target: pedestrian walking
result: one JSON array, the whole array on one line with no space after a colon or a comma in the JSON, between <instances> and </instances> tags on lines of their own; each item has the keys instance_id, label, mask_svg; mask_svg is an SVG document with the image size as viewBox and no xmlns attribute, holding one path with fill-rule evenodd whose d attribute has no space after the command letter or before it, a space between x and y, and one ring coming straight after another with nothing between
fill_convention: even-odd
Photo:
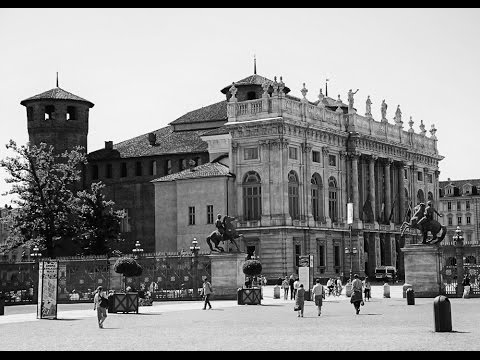
<instances>
[{"instance_id":1,"label":"pedestrian walking","mask_svg":"<svg viewBox=\"0 0 480 360\"><path fill-rule=\"evenodd\" d=\"M363 284L361 280L359 279L358 274L354 274L354 279L352 282L352 293L350 301L353 304L356 311L356 314L359 314L360 310L360 306L363 305L363 298L362 294Z\"/></svg>"},{"instance_id":2,"label":"pedestrian walking","mask_svg":"<svg viewBox=\"0 0 480 360\"><path fill-rule=\"evenodd\" d=\"M304 313L304 306L305 296L305 292L303 284L300 283L296 292L296 294L295 310L297 310L298 316L299 317L303 317Z\"/></svg>"},{"instance_id":3,"label":"pedestrian walking","mask_svg":"<svg viewBox=\"0 0 480 360\"><path fill-rule=\"evenodd\" d=\"M365 299L366 301L370 301L371 295L371 285L367 277L366 277L363 282L364 290Z\"/></svg>"},{"instance_id":4,"label":"pedestrian walking","mask_svg":"<svg viewBox=\"0 0 480 360\"><path fill-rule=\"evenodd\" d=\"M293 291L294 291L293 299L296 299L297 292L299 288L300 285L299 278L297 277L294 283L294 287Z\"/></svg>"},{"instance_id":5,"label":"pedestrian walking","mask_svg":"<svg viewBox=\"0 0 480 360\"><path fill-rule=\"evenodd\" d=\"M325 296L325 291L323 286L320 282L320 279L316 279L316 283L312 289L312 294L314 297L315 305L317 306L318 312L318 316L322 315L321 314L321 311L323 300Z\"/></svg>"},{"instance_id":6,"label":"pedestrian walking","mask_svg":"<svg viewBox=\"0 0 480 360\"><path fill-rule=\"evenodd\" d=\"M295 276L296 275L292 274L289 279L290 291L290 299L293 300L294 298L294 288Z\"/></svg>"},{"instance_id":7,"label":"pedestrian walking","mask_svg":"<svg viewBox=\"0 0 480 360\"><path fill-rule=\"evenodd\" d=\"M207 310L206 309L207 304L208 305L210 310L212 307L209 300L212 293L213 293L213 289L211 284L208 280L208 278L205 278L203 283L202 294L204 298L204 303L203 310Z\"/></svg>"},{"instance_id":8,"label":"pedestrian walking","mask_svg":"<svg viewBox=\"0 0 480 360\"><path fill-rule=\"evenodd\" d=\"M290 286L288 278L288 276L285 276L285 278L282 283L282 287L284 292L284 300L288 300L288 295Z\"/></svg>"},{"instance_id":9,"label":"pedestrian walking","mask_svg":"<svg viewBox=\"0 0 480 360\"><path fill-rule=\"evenodd\" d=\"M95 293L94 298L94 310L97 310L97 314L98 324L99 328L103 328L103 323L107 317L108 299L106 294L103 290L103 286L98 286Z\"/></svg>"}]
</instances>

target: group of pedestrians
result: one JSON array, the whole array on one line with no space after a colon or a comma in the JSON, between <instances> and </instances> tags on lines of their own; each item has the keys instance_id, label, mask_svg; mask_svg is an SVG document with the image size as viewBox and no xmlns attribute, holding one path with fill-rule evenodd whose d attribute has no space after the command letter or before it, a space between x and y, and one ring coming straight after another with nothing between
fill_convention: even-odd
<instances>
[{"instance_id":1,"label":"group of pedestrians","mask_svg":"<svg viewBox=\"0 0 480 360\"><path fill-rule=\"evenodd\" d=\"M288 295L290 290L290 299L295 301L295 305L294 309L297 313L297 317L303 317L304 313L305 297L305 292L304 285L300 283L298 278L293 273L290 277L286 276L281 285L284 292L284 300L288 300ZM365 304L364 299L369 302L371 298L371 285L368 279L360 280L358 274L354 274L351 284L352 288L352 292L350 300L354 307L356 314L360 314L360 308ZM328 281L326 287L320 283L320 279L316 279L315 285L313 287L311 292L319 317L321 314L322 307L326 294L330 295L332 291L330 287L342 287L340 279L330 279ZM338 282L340 280L340 285Z\"/></svg>"}]
</instances>

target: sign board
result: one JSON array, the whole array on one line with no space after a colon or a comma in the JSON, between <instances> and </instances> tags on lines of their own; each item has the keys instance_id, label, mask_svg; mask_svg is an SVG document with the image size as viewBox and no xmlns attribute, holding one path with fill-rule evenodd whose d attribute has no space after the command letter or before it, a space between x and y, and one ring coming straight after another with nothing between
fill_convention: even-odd
<instances>
[{"instance_id":1,"label":"sign board","mask_svg":"<svg viewBox=\"0 0 480 360\"><path fill-rule=\"evenodd\" d=\"M353 203L347 203L347 224L353 224Z\"/></svg>"},{"instance_id":2,"label":"sign board","mask_svg":"<svg viewBox=\"0 0 480 360\"><path fill-rule=\"evenodd\" d=\"M58 276L59 266L58 261L43 261L39 263L39 280L38 293L37 314L37 318L44 319L56 319L57 317L58 280Z\"/></svg>"},{"instance_id":3,"label":"sign board","mask_svg":"<svg viewBox=\"0 0 480 360\"><path fill-rule=\"evenodd\" d=\"M310 284L312 283L313 273L313 255L302 255L304 256L299 256L299 267L298 271L299 275L299 282L303 284L304 286L305 291L309 292L310 288Z\"/></svg>"}]
</instances>

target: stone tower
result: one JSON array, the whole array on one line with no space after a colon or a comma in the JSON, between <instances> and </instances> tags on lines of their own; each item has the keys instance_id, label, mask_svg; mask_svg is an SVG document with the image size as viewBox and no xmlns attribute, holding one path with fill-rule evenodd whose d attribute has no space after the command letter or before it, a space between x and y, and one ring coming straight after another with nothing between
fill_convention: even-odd
<instances>
[{"instance_id":1,"label":"stone tower","mask_svg":"<svg viewBox=\"0 0 480 360\"><path fill-rule=\"evenodd\" d=\"M71 150L76 146L82 146L87 154L87 141L89 109L95 105L91 102L64 90L58 87L58 79L57 81L57 87L26 99L19 103L27 108L27 124L29 136L29 141L31 145L39 145L42 141L55 147L55 153L61 153L67 150Z\"/></svg>"}]
</instances>

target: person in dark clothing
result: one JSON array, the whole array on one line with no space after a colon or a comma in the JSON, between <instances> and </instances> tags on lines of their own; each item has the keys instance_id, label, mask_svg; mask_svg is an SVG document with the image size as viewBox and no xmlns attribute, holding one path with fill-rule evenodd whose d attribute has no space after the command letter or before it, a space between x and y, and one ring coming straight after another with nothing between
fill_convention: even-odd
<instances>
[{"instance_id":1,"label":"person in dark clothing","mask_svg":"<svg viewBox=\"0 0 480 360\"><path fill-rule=\"evenodd\" d=\"M291 300L294 300L295 296L294 292L294 288L295 276L292 274L289 279L290 293L291 296L290 297Z\"/></svg>"}]
</instances>

